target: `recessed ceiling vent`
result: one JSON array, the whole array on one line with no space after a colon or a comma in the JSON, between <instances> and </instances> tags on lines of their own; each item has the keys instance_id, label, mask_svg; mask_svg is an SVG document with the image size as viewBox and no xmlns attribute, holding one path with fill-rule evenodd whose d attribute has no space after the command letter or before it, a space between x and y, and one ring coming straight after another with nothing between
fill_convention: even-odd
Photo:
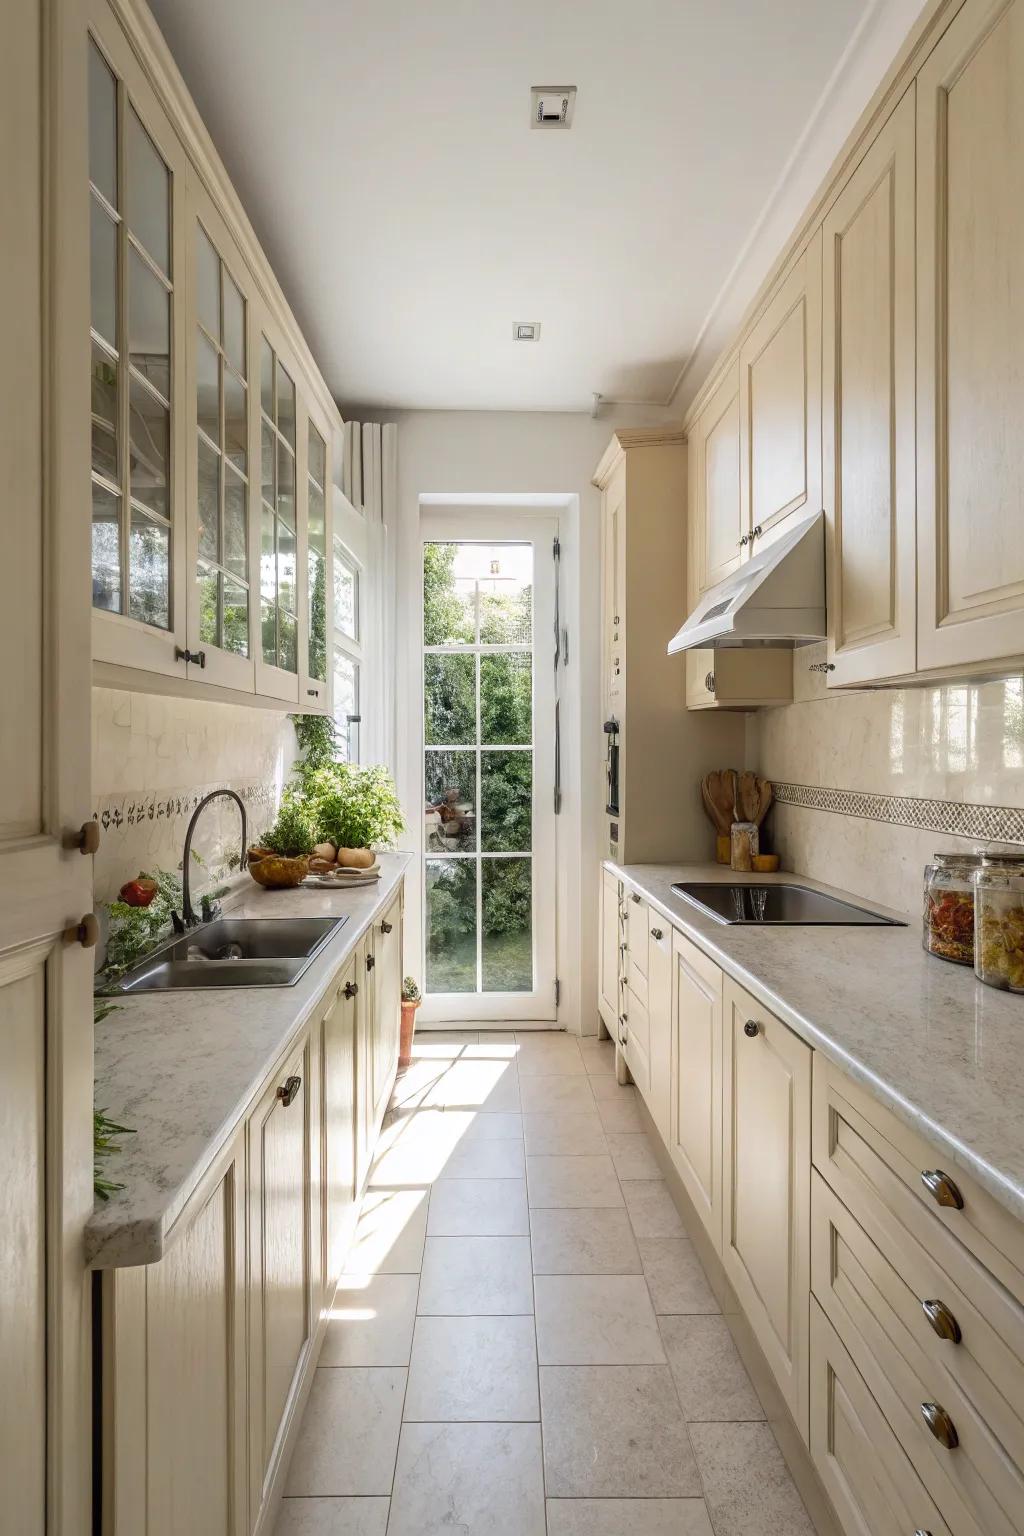
<instances>
[{"instance_id":1,"label":"recessed ceiling vent","mask_svg":"<svg viewBox=\"0 0 1024 1536\"><path fill-rule=\"evenodd\" d=\"M513 334L515 341L534 342L539 340L542 325L538 322L522 322L514 325Z\"/></svg>"},{"instance_id":2,"label":"recessed ceiling vent","mask_svg":"<svg viewBox=\"0 0 1024 1536\"><path fill-rule=\"evenodd\" d=\"M560 87L531 87L531 127L537 129L567 129L571 127L577 91L575 86Z\"/></svg>"}]
</instances>

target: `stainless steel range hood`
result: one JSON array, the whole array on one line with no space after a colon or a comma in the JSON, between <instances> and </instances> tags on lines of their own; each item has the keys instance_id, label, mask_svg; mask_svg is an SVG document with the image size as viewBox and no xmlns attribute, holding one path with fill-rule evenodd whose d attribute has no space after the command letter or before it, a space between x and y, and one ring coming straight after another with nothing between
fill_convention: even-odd
<instances>
[{"instance_id":1,"label":"stainless steel range hood","mask_svg":"<svg viewBox=\"0 0 1024 1536\"><path fill-rule=\"evenodd\" d=\"M791 528L701 597L699 604L667 646L669 654L694 648L760 646L790 648L818 641L826 636L824 516L821 511L798 518Z\"/></svg>"}]
</instances>

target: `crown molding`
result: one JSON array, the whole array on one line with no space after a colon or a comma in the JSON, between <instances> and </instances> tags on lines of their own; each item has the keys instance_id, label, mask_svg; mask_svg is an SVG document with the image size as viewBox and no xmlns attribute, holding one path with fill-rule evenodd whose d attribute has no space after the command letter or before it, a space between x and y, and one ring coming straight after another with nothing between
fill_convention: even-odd
<instances>
[{"instance_id":1,"label":"crown molding","mask_svg":"<svg viewBox=\"0 0 1024 1536\"><path fill-rule=\"evenodd\" d=\"M659 427L649 428L619 428L614 431L607 447L592 476L592 484L603 490L617 465L627 452L633 449L666 446L678 446L686 444L686 435L681 427Z\"/></svg>"}]
</instances>

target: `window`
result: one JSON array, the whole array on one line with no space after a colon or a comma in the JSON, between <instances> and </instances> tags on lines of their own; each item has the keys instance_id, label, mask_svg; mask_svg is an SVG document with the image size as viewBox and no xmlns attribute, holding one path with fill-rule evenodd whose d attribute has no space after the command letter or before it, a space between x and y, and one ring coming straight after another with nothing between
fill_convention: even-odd
<instances>
[{"instance_id":1,"label":"window","mask_svg":"<svg viewBox=\"0 0 1024 1536\"><path fill-rule=\"evenodd\" d=\"M170 629L171 601L171 371L170 338L172 333L171 174L130 101L96 44L89 40L89 115L92 491L92 605L164 630Z\"/></svg>"},{"instance_id":2,"label":"window","mask_svg":"<svg viewBox=\"0 0 1024 1536\"><path fill-rule=\"evenodd\" d=\"M262 652L264 663L292 673L297 672L297 578L295 445L296 439L296 399L294 382L264 336L262 340L260 376L261 402L261 620Z\"/></svg>"},{"instance_id":3,"label":"window","mask_svg":"<svg viewBox=\"0 0 1024 1536\"><path fill-rule=\"evenodd\" d=\"M196 224L196 378L198 553L196 579L199 591L200 641L246 657L249 652L248 505L248 403L245 299L201 224Z\"/></svg>"},{"instance_id":4,"label":"window","mask_svg":"<svg viewBox=\"0 0 1024 1536\"><path fill-rule=\"evenodd\" d=\"M308 643L307 664L309 677L324 682L327 678L327 556L325 498L326 476L326 447L324 438L310 420L308 427L308 492L307 515L308 609Z\"/></svg>"},{"instance_id":5,"label":"window","mask_svg":"<svg viewBox=\"0 0 1024 1536\"><path fill-rule=\"evenodd\" d=\"M358 565L340 540L335 537L333 548L333 707L340 754L344 761L359 762L360 691L362 656L359 604L360 575Z\"/></svg>"}]
</instances>

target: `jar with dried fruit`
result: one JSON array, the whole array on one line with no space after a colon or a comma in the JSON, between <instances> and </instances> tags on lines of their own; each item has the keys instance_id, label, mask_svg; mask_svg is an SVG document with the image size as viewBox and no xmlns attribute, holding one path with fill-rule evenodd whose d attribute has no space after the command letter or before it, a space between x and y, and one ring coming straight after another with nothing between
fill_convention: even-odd
<instances>
[{"instance_id":1,"label":"jar with dried fruit","mask_svg":"<svg viewBox=\"0 0 1024 1536\"><path fill-rule=\"evenodd\" d=\"M974 877L976 919L975 926L974 966L977 975L985 984L1024 994L1024 850L1019 854L985 855Z\"/></svg>"},{"instance_id":2,"label":"jar with dried fruit","mask_svg":"<svg viewBox=\"0 0 1024 1536\"><path fill-rule=\"evenodd\" d=\"M924 892L923 946L928 953L959 964L972 965L974 961L975 896L972 882L974 874L981 868L981 854L962 854L936 853L925 869Z\"/></svg>"}]
</instances>

